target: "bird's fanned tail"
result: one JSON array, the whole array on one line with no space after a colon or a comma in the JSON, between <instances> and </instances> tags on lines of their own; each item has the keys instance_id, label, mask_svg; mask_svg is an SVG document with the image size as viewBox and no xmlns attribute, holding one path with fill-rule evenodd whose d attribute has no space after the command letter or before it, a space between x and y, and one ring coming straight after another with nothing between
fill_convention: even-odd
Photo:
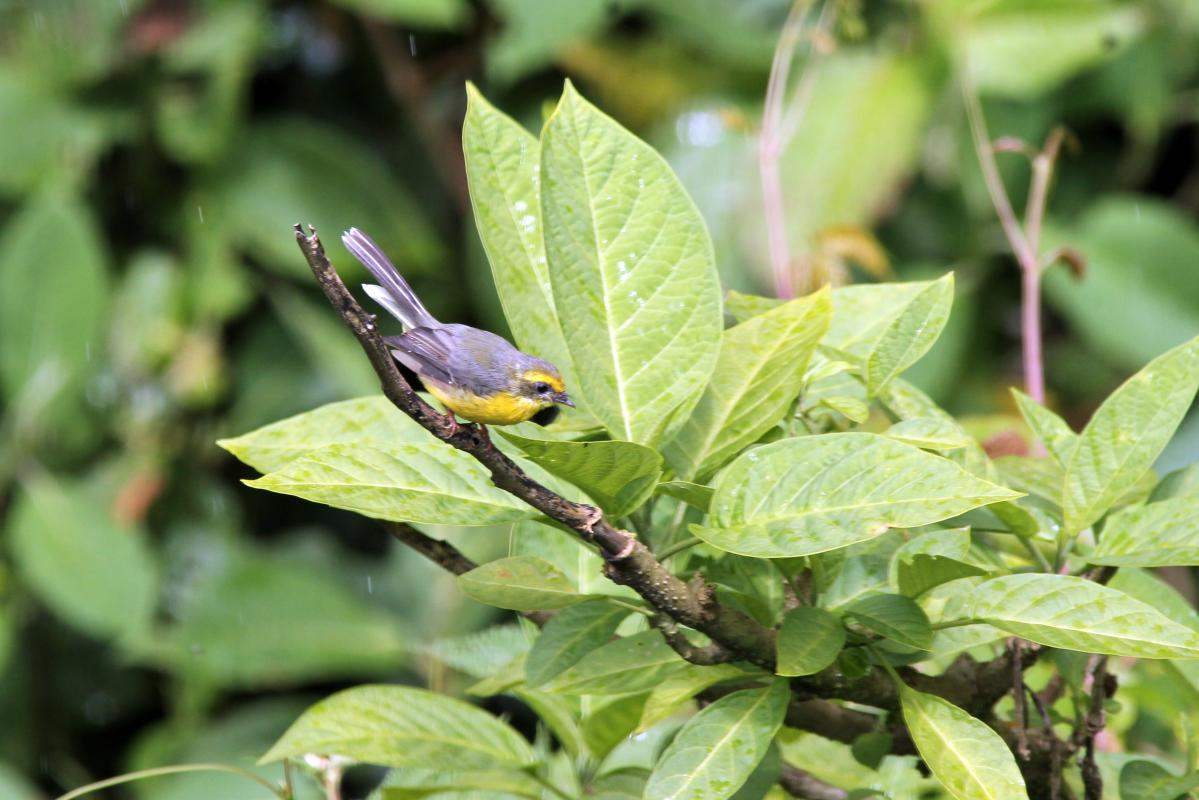
<instances>
[{"instance_id":1,"label":"bird's fanned tail","mask_svg":"<svg viewBox=\"0 0 1199 800\"><path fill-rule=\"evenodd\" d=\"M364 284L363 288L368 295L396 317L409 329L421 327L435 328L441 325L427 310L406 281L378 246L365 234L356 228L352 228L342 234L342 240L347 248L370 272L379 281L379 285Z\"/></svg>"}]
</instances>

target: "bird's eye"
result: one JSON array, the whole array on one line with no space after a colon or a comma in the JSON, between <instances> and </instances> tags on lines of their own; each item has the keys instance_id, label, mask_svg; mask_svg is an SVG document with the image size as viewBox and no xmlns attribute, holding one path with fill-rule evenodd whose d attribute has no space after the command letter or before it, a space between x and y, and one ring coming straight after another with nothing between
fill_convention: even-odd
<instances>
[{"instance_id":1,"label":"bird's eye","mask_svg":"<svg viewBox=\"0 0 1199 800\"><path fill-rule=\"evenodd\" d=\"M546 394L550 392L550 387L547 383L543 382L537 382L534 386L536 392L540 394Z\"/></svg>"}]
</instances>

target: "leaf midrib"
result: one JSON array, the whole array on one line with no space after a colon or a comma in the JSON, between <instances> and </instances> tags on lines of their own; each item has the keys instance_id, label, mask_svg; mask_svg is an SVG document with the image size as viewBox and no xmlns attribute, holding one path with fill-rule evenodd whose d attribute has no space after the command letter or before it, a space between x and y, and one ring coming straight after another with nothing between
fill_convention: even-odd
<instances>
[{"instance_id":1,"label":"leaf midrib","mask_svg":"<svg viewBox=\"0 0 1199 800\"><path fill-rule=\"evenodd\" d=\"M702 760L691 770L684 783L680 785L678 791L671 797L679 797L681 792L692 785L699 776L704 768L724 746L727 741L738 732L752 714L765 702L770 698L770 689L764 689L759 697L723 735L710 747L708 752Z\"/></svg>"}]
</instances>

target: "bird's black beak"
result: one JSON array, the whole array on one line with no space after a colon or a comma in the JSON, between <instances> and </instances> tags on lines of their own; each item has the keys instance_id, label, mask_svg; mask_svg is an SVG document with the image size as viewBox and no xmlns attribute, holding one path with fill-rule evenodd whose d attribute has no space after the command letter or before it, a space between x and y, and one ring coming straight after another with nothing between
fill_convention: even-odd
<instances>
[{"instance_id":1,"label":"bird's black beak","mask_svg":"<svg viewBox=\"0 0 1199 800\"><path fill-rule=\"evenodd\" d=\"M564 405L572 408L576 407L574 403L566 392L559 392L552 395L552 400L556 403Z\"/></svg>"}]
</instances>

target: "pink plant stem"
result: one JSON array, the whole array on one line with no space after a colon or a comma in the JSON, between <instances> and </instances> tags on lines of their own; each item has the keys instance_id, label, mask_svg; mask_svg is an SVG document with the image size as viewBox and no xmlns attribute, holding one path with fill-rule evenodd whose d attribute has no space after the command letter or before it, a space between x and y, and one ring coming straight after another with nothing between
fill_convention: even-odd
<instances>
[{"instance_id":1,"label":"pink plant stem","mask_svg":"<svg viewBox=\"0 0 1199 800\"><path fill-rule=\"evenodd\" d=\"M1049 152L1039 154L1034 160L1034 183L1030 193L1027 222L1029 236L1020 225L1000 177L978 96L973 84L968 66L963 65L959 72L964 101L976 151L987 189L1002 227L1022 272L1022 310L1023 366L1027 393L1038 402L1044 403L1044 375L1040 319L1040 285L1041 269L1033 241L1038 240L1048 184L1049 167L1044 168L1044 180L1038 182L1036 163Z\"/></svg>"}]
</instances>

